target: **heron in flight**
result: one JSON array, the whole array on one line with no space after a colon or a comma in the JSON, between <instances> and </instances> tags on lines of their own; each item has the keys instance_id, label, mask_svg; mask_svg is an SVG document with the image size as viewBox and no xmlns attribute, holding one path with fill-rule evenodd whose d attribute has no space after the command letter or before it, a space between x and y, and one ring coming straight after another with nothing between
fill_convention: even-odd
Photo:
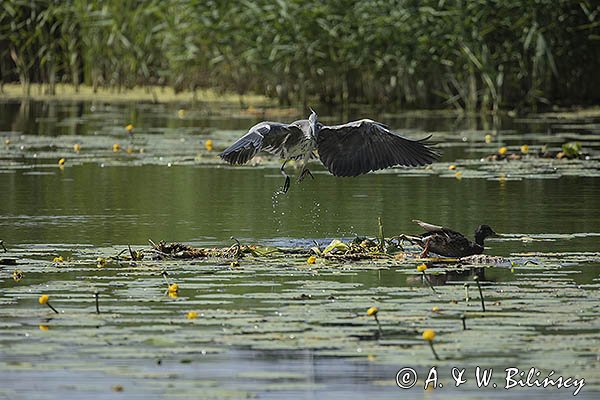
<instances>
[{"instance_id":1,"label":"heron in flight","mask_svg":"<svg viewBox=\"0 0 600 400\"><path fill-rule=\"evenodd\" d=\"M262 122L255 125L243 136L219 155L224 160L232 164L245 164L261 150L277 155L284 160L280 170L285 179L282 190L284 194L289 190L290 179L284 168L288 160L302 160L301 171L297 182L303 181L307 174L314 178L307 166L309 159L316 158L315 150L322 164L335 176L351 177L398 165L415 167L430 164L439 157L439 153L423 143L431 136L418 140L411 140L391 131L386 125L369 119L359 120L340 125L329 126L318 122L316 112L312 110L308 119L299 120L288 124L276 122Z\"/></svg>"}]
</instances>

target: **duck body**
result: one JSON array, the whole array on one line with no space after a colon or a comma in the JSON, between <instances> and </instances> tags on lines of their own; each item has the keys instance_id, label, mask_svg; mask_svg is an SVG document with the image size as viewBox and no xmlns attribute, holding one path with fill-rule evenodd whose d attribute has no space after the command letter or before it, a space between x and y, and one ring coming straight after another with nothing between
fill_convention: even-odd
<instances>
[{"instance_id":1,"label":"duck body","mask_svg":"<svg viewBox=\"0 0 600 400\"><path fill-rule=\"evenodd\" d=\"M482 225L478 227L475 233L475 242L471 241L461 233L448 228L427 223L417 220L412 220L426 231L419 236L405 236L405 238L423 248L423 252L421 253L421 257L427 257L428 253L431 252L445 257L460 258L484 253L484 239L487 237L497 235L488 225Z\"/></svg>"}]
</instances>

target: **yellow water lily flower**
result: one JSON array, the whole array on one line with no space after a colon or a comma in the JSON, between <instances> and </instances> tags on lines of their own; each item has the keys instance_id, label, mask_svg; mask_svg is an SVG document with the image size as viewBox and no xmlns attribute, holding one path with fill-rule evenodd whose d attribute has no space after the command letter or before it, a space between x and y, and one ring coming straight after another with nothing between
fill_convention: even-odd
<instances>
[{"instance_id":1,"label":"yellow water lily flower","mask_svg":"<svg viewBox=\"0 0 600 400\"><path fill-rule=\"evenodd\" d=\"M97 265L97 267L101 268L102 267L106 265L106 259L102 257L98 257L96 261Z\"/></svg>"},{"instance_id":2,"label":"yellow water lily flower","mask_svg":"<svg viewBox=\"0 0 600 400\"><path fill-rule=\"evenodd\" d=\"M448 170L456 170L457 166L456 168L456 165L453 164L448 166Z\"/></svg>"},{"instance_id":3,"label":"yellow water lily flower","mask_svg":"<svg viewBox=\"0 0 600 400\"><path fill-rule=\"evenodd\" d=\"M64 261L63 257L61 256L57 256L59 257L54 257L53 260L54 263L59 263Z\"/></svg>"},{"instance_id":4,"label":"yellow water lily flower","mask_svg":"<svg viewBox=\"0 0 600 400\"><path fill-rule=\"evenodd\" d=\"M506 154L508 149L506 148L508 147L502 147L498 149L498 154L503 155L505 155Z\"/></svg>"},{"instance_id":5,"label":"yellow water lily flower","mask_svg":"<svg viewBox=\"0 0 600 400\"><path fill-rule=\"evenodd\" d=\"M60 166L64 166L65 162L65 160L66 159L62 158L58 160L58 165Z\"/></svg>"},{"instance_id":6,"label":"yellow water lily flower","mask_svg":"<svg viewBox=\"0 0 600 400\"><path fill-rule=\"evenodd\" d=\"M432 306L432 312L435 312L436 313L440 311L440 308L438 306L434 306L433 308Z\"/></svg>"},{"instance_id":7,"label":"yellow water lily flower","mask_svg":"<svg viewBox=\"0 0 600 400\"><path fill-rule=\"evenodd\" d=\"M49 296L45 294L41 295L38 300L40 305L44 305L48 302L49 298Z\"/></svg>"},{"instance_id":8,"label":"yellow water lily flower","mask_svg":"<svg viewBox=\"0 0 600 400\"><path fill-rule=\"evenodd\" d=\"M462 178L462 173L461 171L457 171L455 174L455 178L459 180L463 179Z\"/></svg>"},{"instance_id":9,"label":"yellow water lily flower","mask_svg":"<svg viewBox=\"0 0 600 400\"><path fill-rule=\"evenodd\" d=\"M192 319L196 319L198 317L198 313L195 311L191 311L187 313L186 318L191 320Z\"/></svg>"},{"instance_id":10,"label":"yellow water lily flower","mask_svg":"<svg viewBox=\"0 0 600 400\"><path fill-rule=\"evenodd\" d=\"M168 290L169 293L177 293L178 291L178 284L174 283L169 285Z\"/></svg>"},{"instance_id":11,"label":"yellow water lily flower","mask_svg":"<svg viewBox=\"0 0 600 400\"><path fill-rule=\"evenodd\" d=\"M57 314L60 313L50 304L49 300L49 296L45 294L43 294L38 298L38 302L42 305L47 305L51 310Z\"/></svg>"},{"instance_id":12,"label":"yellow water lily flower","mask_svg":"<svg viewBox=\"0 0 600 400\"><path fill-rule=\"evenodd\" d=\"M132 124L128 124L125 128L129 134L130 133L133 131L134 127Z\"/></svg>"},{"instance_id":13,"label":"yellow water lily flower","mask_svg":"<svg viewBox=\"0 0 600 400\"><path fill-rule=\"evenodd\" d=\"M422 272L426 270L428 268L426 264L421 264L417 266L417 271Z\"/></svg>"},{"instance_id":14,"label":"yellow water lily flower","mask_svg":"<svg viewBox=\"0 0 600 400\"><path fill-rule=\"evenodd\" d=\"M213 141L210 139L209 139L204 142L204 146L207 151L212 151L213 149Z\"/></svg>"},{"instance_id":15,"label":"yellow water lily flower","mask_svg":"<svg viewBox=\"0 0 600 400\"><path fill-rule=\"evenodd\" d=\"M119 151L121 147L119 143L116 143L112 145L113 152L117 152Z\"/></svg>"},{"instance_id":16,"label":"yellow water lily flower","mask_svg":"<svg viewBox=\"0 0 600 400\"><path fill-rule=\"evenodd\" d=\"M185 116L186 112L187 111L183 109L179 109L177 113L178 117L181 119L183 119Z\"/></svg>"},{"instance_id":17,"label":"yellow water lily flower","mask_svg":"<svg viewBox=\"0 0 600 400\"><path fill-rule=\"evenodd\" d=\"M307 264L315 264L316 262L317 257L313 255L311 255L307 260Z\"/></svg>"},{"instance_id":18,"label":"yellow water lily flower","mask_svg":"<svg viewBox=\"0 0 600 400\"><path fill-rule=\"evenodd\" d=\"M49 330L49 326L47 325L39 325L39 329L42 331L47 331Z\"/></svg>"},{"instance_id":19,"label":"yellow water lily flower","mask_svg":"<svg viewBox=\"0 0 600 400\"><path fill-rule=\"evenodd\" d=\"M484 139L487 144L491 143L493 139L492 135L488 134L486 134Z\"/></svg>"},{"instance_id":20,"label":"yellow water lily flower","mask_svg":"<svg viewBox=\"0 0 600 400\"><path fill-rule=\"evenodd\" d=\"M422 335L423 339L427 341L433 341L436 335L435 331L431 330L432 329L428 329L424 331Z\"/></svg>"},{"instance_id":21,"label":"yellow water lily flower","mask_svg":"<svg viewBox=\"0 0 600 400\"><path fill-rule=\"evenodd\" d=\"M529 146L525 144L520 147L521 152L525 154L528 153L529 150Z\"/></svg>"},{"instance_id":22,"label":"yellow water lily flower","mask_svg":"<svg viewBox=\"0 0 600 400\"><path fill-rule=\"evenodd\" d=\"M81 149L81 145L78 143L77 143L73 145L73 150L78 153Z\"/></svg>"},{"instance_id":23,"label":"yellow water lily flower","mask_svg":"<svg viewBox=\"0 0 600 400\"><path fill-rule=\"evenodd\" d=\"M379 310L379 308L375 306L371 307L367 310L367 315L369 316L373 316L377 314Z\"/></svg>"},{"instance_id":24,"label":"yellow water lily flower","mask_svg":"<svg viewBox=\"0 0 600 400\"><path fill-rule=\"evenodd\" d=\"M21 281L22 280L24 275L22 270L18 269L15 269L13 272L12 276L14 281L17 282Z\"/></svg>"}]
</instances>

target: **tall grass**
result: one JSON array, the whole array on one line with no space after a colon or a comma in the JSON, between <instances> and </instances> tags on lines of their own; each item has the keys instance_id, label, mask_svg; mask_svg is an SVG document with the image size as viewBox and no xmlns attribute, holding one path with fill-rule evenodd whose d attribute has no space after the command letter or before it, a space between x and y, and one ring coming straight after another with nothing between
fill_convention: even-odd
<instances>
[{"instance_id":1,"label":"tall grass","mask_svg":"<svg viewBox=\"0 0 600 400\"><path fill-rule=\"evenodd\" d=\"M600 79L600 3L590 0L329 0L256 0L252 1L144 0L125 2L118 0L3 0L0 12L0 78L2 82L19 81L27 95L31 82L45 83L47 93L53 93L56 82L120 89L136 86L167 85L179 90L194 90L208 87L242 94L251 91L277 97L282 104L299 103L316 100L333 104L356 102L414 107L453 107L467 111L559 104L599 102Z\"/></svg>"}]
</instances>

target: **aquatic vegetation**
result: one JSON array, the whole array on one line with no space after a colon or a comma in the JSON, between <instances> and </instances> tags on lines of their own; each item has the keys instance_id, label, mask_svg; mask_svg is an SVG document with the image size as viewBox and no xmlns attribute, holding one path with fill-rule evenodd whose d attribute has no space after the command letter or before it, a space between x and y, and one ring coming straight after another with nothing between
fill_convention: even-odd
<instances>
[{"instance_id":1,"label":"aquatic vegetation","mask_svg":"<svg viewBox=\"0 0 600 400\"><path fill-rule=\"evenodd\" d=\"M24 276L24 275L23 271L19 269L15 269L12 274L12 277L15 282L18 282L22 280Z\"/></svg>"},{"instance_id":2,"label":"aquatic vegetation","mask_svg":"<svg viewBox=\"0 0 600 400\"><path fill-rule=\"evenodd\" d=\"M47 305L54 313L58 314L59 312L50 304L49 300L49 296L45 294L42 294L38 299L38 301L40 305Z\"/></svg>"},{"instance_id":3,"label":"aquatic vegetation","mask_svg":"<svg viewBox=\"0 0 600 400\"><path fill-rule=\"evenodd\" d=\"M173 293L177 293L179 289L179 285L177 283L173 283L168 286L168 292L169 294Z\"/></svg>"},{"instance_id":4,"label":"aquatic vegetation","mask_svg":"<svg viewBox=\"0 0 600 400\"><path fill-rule=\"evenodd\" d=\"M11 383L0 388L0 397L16 398L28 391L27 382L56 382L52 396L103 397L118 382L131 396L162 397L172 395L220 398L277 397L313 389L317 397L328 397L332 384L311 378L315 368L379 396L398 397L390 366L412 365L420 374L435 364L440 370L459 365L470 370L479 365L500 370L509 365L542 365L564 375L585 377L590 397L600 386L600 377L595 358L598 339L598 265L595 192L599 166L597 138L589 121L583 133L522 133L498 130L489 146L482 140L490 129L439 133L449 158L427 169L386 171L368 181L355 180L334 185L324 180L257 212L247 200L258 182L277 177L277 159L264 158L258 171L241 171L258 179L248 184L226 180L213 155L203 150L204 134L223 144L240 133L236 129L198 132L198 127L177 125L177 107L148 106L153 116L179 128L152 128L142 111L136 114L135 151L130 155L110 151L131 116L118 107L80 119L88 122L71 126L73 136L47 122L57 136L10 132L10 148L0 147L0 177L4 183L2 224L7 243L0 259L0 371ZM411 218L436 214L438 209L451 210L444 221L466 229L488 215L506 234L491 241L488 254L460 258L420 258L418 245L400 245L397 233L405 230ZM568 141L580 141L591 159L547 159L535 156L547 142L547 151L556 152ZM522 159L499 162L484 160L502 144ZM61 308L60 314L49 313L36 301L42 292ZM436 332L433 344L441 359L435 360L421 335L426 328ZM55 216L41 208L38 199L46 196L56 203ZM56 160L68 153L68 168L61 174L56 168ZM478 276L486 311L476 298L474 276ZM463 172L463 182L456 183L451 165ZM183 122L192 124L197 110L189 109ZM423 271L438 293L424 288ZM368 306L377 305L378 328ZM148 236L169 240L145 245ZM207 212L215 203L221 212L216 217ZM57 269L51 262L60 254L64 258ZM49 188L32 197L31 187ZM415 176L402 186L396 177ZM559 185L541 179L564 177ZM168 288L176 282L179 290L170 296ZM76 142L83 147L79 154L70 149ZM232 187L244 196L227 196ZM528 154L520 152L523 142L530 146ZM31 208L12 207L28 200ZM335 203L334 207L323 204L321 197ZM71 379L82 373L91 380ZM200 313L196 319L187 319L190 312ZM415 268L423 262L428 267L422 271ZM307 268L308 257L318 260ZM463 212L453 206L465 202ZM526 395L547 395L534 390ZM181 186L172 182L182 176Z\"/></svg>"},{"instance_id":5,"label":"aquatic vegetation","mask_svg":"<svg viewBox=\"0 0 600 400\"><path fill-rule=\"evenodd\" d=\"M92 94L109 87L114 93L138 86L150 101L156 100L167 86L173 93L188 90L194 94L203 88L214 87L217 94L226 91L239 95L256 91L278 99L281 104L304 104L315 96L321 102L349 106L351 102L403 105L413 108L446 106L471 112L478 109L497 111L514 105L536 107L558 102L593 102L598 83L595 44L598 9L593 1L497 1L491 9L486 1L472 1L465 5L434 0L422 0L418 4L383 1L374 6L369 3L326 2L263 1L223 4L144 0L134 5L120 2L51 3L8 0L0 16L0 36L4 40L0 56L5 78L18 79L26 96L33 93L32 82L43 82L42 93L55 94L62 82L71 82L74 91L82 91L89 86Z\"/></svg>"},{"instance_id":6,"label":"aquatic vegetation","mask_svg":"<svg viewBox=\"0 0 600 400\"><path fill-rule=\"evenodd\" d=\"M563 158L565 157L570 159L575 158L579 158L582 154L582 146L580 142L569 142L567 143L566 143L561 146L563 152L559 153L558 153L556 158ZM564 156L560 157L558 154L562 154Z\"/></svg>"},{"instance_id":7,"label":"aquatic vegetation","mask_svg":"<svg viewBox=\"0 0 600 400\"><path fill-rule=\"evenodd\" d=\"M428 268L426 264L421 264L416 267L417 271L422 273L423 279L428 285L434 293L437 293L436 290L428 277L425 272Z\"/></svg>"},{"instance_id":8,"label":"aquatic vegetation","mask_svg":"<svg viewBox=\"0 0 600 400\"><path fill-rule=\"evenodd\" d=\"M383 338L383 332L378 316L379 308L375 306L371 306L367 311L367 315L369 316L373 316L373 317L377 324L379 334L379 338Z\"/></svg>"},{"instance_id":9,"label":"aquatic vegetation","mask_svg":"<svg viewBox=\"0 0 600 400\"><path fill-rule=\"evenodd\" d=\"M190 311L186 314L186 318L189 320L197 319L198 317L198 312L194 311Z\"/></svg>"},{"instance_id":10,"label":"aquatic vegetation","mask_svg":"<svg viewBox=\"0 0 600 400\"><path fill-rule=\"evenodd\" d=\"M440 361L440 359L437 353L434 348L433 343L434 338L436 337L436 334L434 330L428 329L424 330L422 334L422 338L428 342L432 352L436 360Z\"/></svg>"},{"instance_id":11,"label":"aquatic vegetation","mask_svg":"<svg viewBox=\"0 0 600 400\"><path fill-rule=\"evenodd\" d=\"M485 305L485 301L480 283L479 278L476 274L473 278L477 285L480 297L481 304L482 308L482 311L485 312L486 310Z\"/></svg>"},{"instance_id":12,"label":"aquatic vegetation","mask_svg":"<svg viewBox=\"0 0 600 400\"><path fill-rule=\"evenodd\" d=\"M316 358L325 357L384 365L409 361L417 366L428 366L433 358L414 336L422 337L423 327L434 331L433 345L442 367L452 367L458 359L467 368L480 364L483 354L489 367L542 361L564 373L582 369L580 360L593 346L596 335L592 333L598 292L591 277L581 280L579 271L600 264L600 254L550 253L512 254L522 266L513 274L509 273L510 265L483 264L466 266L440 263L427 269L436 271L435 278L448 277L438 288L436 297L426 290L414 290L420 283L409 280L415 273L415 259L378 258L324 263L317 274L305 267L307 250L295 253L273 253L258 257L247 253L243 269L232 270L218 258L185 259L145 257L134 266L126 262L109 262L100 274L94 265L99 254L119 254L124 246L101 248L82 246L71 249L73 256L66 258L60 271L47 268L47 254L54 250L42 246L32 249L18 244L11 254L24 261L28 274L19 284L3 282L2 300L14 302L1 309L0 314L9 325L0 327L0 332L32 332L45 324L54 335L32 338L36 352L55 357L68 372L80 368L83 359L88 371L99 371L129 383L138 376L136 371L108 368L105 363L156 364L158 359L177 364L185 371L199 368L199 362L213 354L211 365L221 363L220 353L239 348L257 355L276 351L297 358L299 349L311 349ZM50 322L40 322L36 317L24 321L22 315L32 314L29 289L37 287L37 274L44 274L48 283L47 290L64 292L65 313ZM471 282L468 272L477 269L486 285L487 300L498 304L482 318L478 303L466 302L461 297L464 280ZM160 271L176 272L180 290L185 283L186 295L173 302L166 296ZM102 314L92 314L91 303L86 301L99 288L102 292ZM590 367L581 372L590 386L600 385L600 376ZM11 354L29 360L31 347L12 346ZM176 379L183 393L189 393L188 378L181 376ZM204 317L188 320L187 314L200 306ZM374 313L386 330L383 336L373 325ZM367 310L363 305L377 297L377 307ZM469 319L469 327L464 331L459 321ZM571 239L558 236L554 240L582 240L586 237ZM501 239L517 241L523 234ZM0 369L16 367L0 362ZM520 350L524 345L531 349L525 354ZM444 313L433 311L435 307L444 308ZM419 252L416 245L405 250ZM108 346L106 342L128 346ZM102 333L102 341L98 342L97 333ZM125 335L136 339L124 341Z\"/></svg>"}]
</instances>

